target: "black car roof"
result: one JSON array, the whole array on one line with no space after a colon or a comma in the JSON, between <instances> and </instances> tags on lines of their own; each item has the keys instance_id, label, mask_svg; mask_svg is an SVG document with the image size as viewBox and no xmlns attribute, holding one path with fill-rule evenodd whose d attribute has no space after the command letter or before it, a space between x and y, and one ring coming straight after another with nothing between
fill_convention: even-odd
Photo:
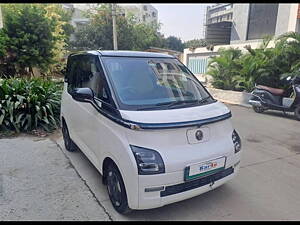
<instances>
[{"instance_id":1,"label":"black car roof","mask_svg":"<svg viewBox=\"0 0 300 225\"><path fill-rule=\"evenodd\" d=\"M99 50L95 50L97 51L82 51L77 53L73 53L72 55L83 54L91 54L104 56L117 57L143 57L160 58L175 58L174 56L166 54L158 53L147 52L137 51L108 51L110 50L105 51Z\"/></svg>"}]
</instances>

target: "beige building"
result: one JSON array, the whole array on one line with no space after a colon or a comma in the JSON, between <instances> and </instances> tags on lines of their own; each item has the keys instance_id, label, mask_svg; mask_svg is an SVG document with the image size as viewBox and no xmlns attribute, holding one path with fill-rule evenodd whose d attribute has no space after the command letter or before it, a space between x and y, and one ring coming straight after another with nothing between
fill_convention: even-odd
<instances>
[{"instance_id":1,"label":"beige building","mask_svg":"<svg viewBox=\"0 0 300 225\"><path fill-rule=\"evenodd\" d=\"M155 8L150 4L118 4L118 6L122 7L124 10L125 16L129 16L127 15L132 14L136 17L137 22L142 23L157 23L158 19L158 12L156 8Z\"/></svg>"}]
</instances>

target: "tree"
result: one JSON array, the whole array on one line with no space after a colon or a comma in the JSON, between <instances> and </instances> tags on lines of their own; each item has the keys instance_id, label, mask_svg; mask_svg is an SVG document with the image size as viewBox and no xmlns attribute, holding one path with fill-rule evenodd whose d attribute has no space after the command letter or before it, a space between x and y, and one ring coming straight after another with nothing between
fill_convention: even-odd
<instances>
[{"instance_id":1,"label":"tree","mask_svg":"<svg viewBox=\"0 0 300 225\"><path fill-rule=\"evenodd\" d=\"M108 50L113 49L112 21L112 17L111 4L103 4L97 7L90 10L94 13L89 14L90 19L90 23L79 29L74 33L75 41L72 41L71 44L72 49L80 50L89 49L103 49ZM132 28L128 21L124 17L120 15L119 11L121 10L117 6L117 19L118 41L118 48L122 50L129 49L132 44L133 37L131 32Z\"/></svg>"},{"instance_id":2,"label":"tree","mask_svg":"<svg viewBox=\"0 0 300 225\"><path fill-rule=\"evenodd\" d=\"M201 39L194 39L184 42L184 48L192 48L192 49L201 47L205 47L209 44L205 41L207 40Z\"/></svg>"},{"instance_id":3,"label":"tree","mask_svg":"<svg viewBox=\"0 0 300 225\"><path fill-rule=\"evenodd\" d=\"M48 64L53 63L53 50L56 40L52 33L55 31L55 23L44 15L47 13L46 9L39 4L10 4L6 5L3 5L4 31L8 38L6 49L8 53L16 64L17 71L25 75L27 67L32 74L32 67L38 67L46 71Z\"/></svg>"},{"instance_id":4,"label":"tree","mask_svg":"<svg viewBox=\"0 0 300 225\"><path fill-rule=\"evenodd\" d=\"M53 62L54 62L49 68L50 72L57 72L61 70L65 65L62 62L62 60L67 53L67 49L69 41L69 38L71 34L74 29L72 25L69 22L71 18L71 12L66 12L68 11L64 10L60 4L44 4L40 7L44 7L47 12L45 16L53 22L55 27L52 33L52 34L55 39L55 43L52 50L53 52Z\"/></svg>"},{"instance_id":5,"label":"tree","mask_svg":"<svg viewBox=\"0 0 300 225\"><path fill-rule=\"evenodd\" d=\"M74 33L75 41L71 42L71 49L74 50L101 49L105 50L109 50L113 49L112 21L111 4L101 4L101 5L89 11L93 13L88 14L90 18L90 23L87 25L79 29ZM120 50L144 50L152 46L159 47L163 47L163 37L158 31L160 26L156 24L151 24L137 23L133 15L130 15L126 17L122 14L121 8L117 6L116 8L117 12L117 18L118 48Z\"/></svg>"},{"instance_id":6,"label":"tree","mask_svg":"<svg viewBox=\"0 0 300 225\"><path fill-rule=\"evenodd\" d=\"M134 39L133 42L132 50L143 51L150 48L151 47L163 47L164 45L164 39L163 35L158 32L159 28L159 23L158 25L154 23L152 24L138 23L133 25L133 31L132 29Z\"/></svg>"},{"instance_id":7,"label":"tree","mask_svg":"<svg viewBox=\"0 0 300 225\"><path fill-rule=\"evenodd\" d=\"M184 48L184 44L182 43L181 39L174 36L169 36L169 37L165 39L164 47L168 49L169 49L182 52Z\"/></svg>"}]
</instances>

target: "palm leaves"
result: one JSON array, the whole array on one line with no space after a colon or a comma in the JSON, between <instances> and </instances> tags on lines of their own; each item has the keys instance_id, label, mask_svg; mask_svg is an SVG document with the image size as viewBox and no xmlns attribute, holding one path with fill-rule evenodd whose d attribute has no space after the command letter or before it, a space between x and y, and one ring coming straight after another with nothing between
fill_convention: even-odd
<instances>
[{"instance_id":1,"label":"palm leaves","mask_svg":"<svg viewBox=\"0 0 300 225\"><path fill-rule=\"evenodd\" d=\"M218 52L219 52L220 56L210 58L209 65L208 74L210 74L214 79L213 84L215 87L227 90L231 90L235 87L236 83L234 79L235 76L238 75L240 67L238 63L236 61L241 55L241 50L236 49L232 48L226 49L221 48Z\"/></svg>"},{"instance_id":2,"label":"palm leaves","mask_svg":"<svg viewBox=\"0 0 300 225\"><path fill-rule=\"evenodd\" d=\"M214 77L213 85L217 88L235 90L244 90L249 91L254 87L256 83L262 84L274 87L280 87L280 75L283 74L297 72L300 68L300 34L293 32L289 32L275 39L275 48L269 48L269 44L274 38L271 36L266 36L263 40L258 49L252 49L249 44L244 47L248 53L242 54L240 50L231 48L227 49L221 49L219 52L220 55L212 58L209 64L208 73Z\"/></svg>"}]
</instances>

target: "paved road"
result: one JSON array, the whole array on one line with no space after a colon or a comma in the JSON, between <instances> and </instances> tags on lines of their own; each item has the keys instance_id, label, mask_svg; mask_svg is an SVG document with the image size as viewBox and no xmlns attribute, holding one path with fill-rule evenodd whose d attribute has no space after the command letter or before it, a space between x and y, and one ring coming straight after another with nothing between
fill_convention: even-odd
<instances>
[{"instance_id":1,"label":"paved road","mask_svg":"<svg viewBox=\"0 0 300 225\"><path fill-rule=\"evenodd\" d=\"M5 139L0 139L0 221L15 220L110 220L110 218L81 178L65 156L55 143L48 139L22 135L17 138Z\"/></svg>"},{"instance_id":2,"label":"paved road","mask_svg":"<svg viewBox=\"0 0 300 225\"><path fill-rule=\"evenodd\" d=\"M101 182L101 176L81 152L73 153L66 152L62 146L62 148L78 172L107 211L110 216L113 220L300 220L300 214L300 122L295 120L290 117L283 117L281 112L267 112L263 114L256 114L251 109L233 105L229 106L232 111L233 117L233 124L240 134L243 142L243 152L240 172L237 177L224 185L214 190L194 198L162 207L162 208L140 211L136 211L126 217L119 214L113 209L108 197L105 187ZM58 145L63 146L62 139L58 139Z\"/></svg>"},{"instance_id":3,"label":"paved road","mask_svg":"<svg viewBox=\"0 0 300 225\"><path fill-rule=\"evenodd\" d=\"M114 220L300 220L300 122L282 116L282 113L272 112L267 112L263 114L256 114L251 109L237 106L229 106L232 111L234 125L242 137L243 145L243 152L240 172L235 179L214 190L194 198L155 209L134 212L127 216L120 215L113 208L108 198L105 186L102 185L101 176L88 160L80 151L72 153L66 152L63 146L63 142L60 136L53 143L53 140L28 137L22 137L11 139L0 139L0 220Z\"/></svg>"}]
</instances>

